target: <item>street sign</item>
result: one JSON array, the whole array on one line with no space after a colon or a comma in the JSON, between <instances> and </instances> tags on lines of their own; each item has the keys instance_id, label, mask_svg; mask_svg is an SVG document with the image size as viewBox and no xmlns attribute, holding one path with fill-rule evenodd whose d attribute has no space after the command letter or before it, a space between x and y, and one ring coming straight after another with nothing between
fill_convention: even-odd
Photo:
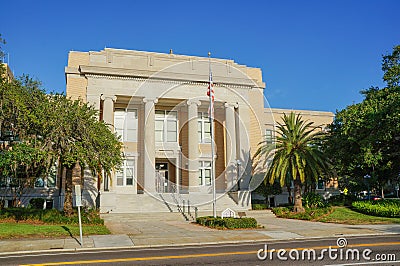
<instances>
[{"instance_id":1,"label":"street sign","mask_svg":"<svg viewBox=\"0 0 400 266\"><path fill-rule=\"evenodd\" d=\"M81 189L80 185L75 185L75 204L78 208L78 206L82 206L81 197Z\"/></svg>"},{"instance_id":2,"label":"street sign","mask_svg":"<svg viewBox=\"0 0 400 266\"><path fill-rule=\"evenodd\" d=\"M81 197L81 189L80 185L75 185L75 201L76 205L78 208L79 227L80 231L80 243L82 249L83 247L82 228L81 218L80 207L82 206Z\"/></svg>"}]
</instances>

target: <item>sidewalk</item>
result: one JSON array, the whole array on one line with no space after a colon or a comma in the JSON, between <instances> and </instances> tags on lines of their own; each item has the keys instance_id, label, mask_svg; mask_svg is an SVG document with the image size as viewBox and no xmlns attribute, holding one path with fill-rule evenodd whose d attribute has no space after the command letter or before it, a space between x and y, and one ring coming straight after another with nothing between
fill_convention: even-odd
<instances>
[{"instance_id":1,"label":"sidewalk","mask_svg":"<svg viewBox=\"0 0 400 266\"><path fill-rule=\"evenodd\" d=\"M111 231L113 235L97 235L83 237L84 248L91 248L147 247L215 243L231 243L276 240L297 239L364 235L389 234L400 233L400 224L378 225L353 225L333 224L276 218L270 211L246 211L247 217L254 217L264 228L249 230L219 230L207 228L185 221L180 213L119 214L103 214L104 222ZM38 250L69 250L80 249L79 236L75 238L55 239L4 240L0 240L0 253L19 252L30 252ZM211 215L208 213L202 213L199 215Z\"/></svg>"}]
</instances>

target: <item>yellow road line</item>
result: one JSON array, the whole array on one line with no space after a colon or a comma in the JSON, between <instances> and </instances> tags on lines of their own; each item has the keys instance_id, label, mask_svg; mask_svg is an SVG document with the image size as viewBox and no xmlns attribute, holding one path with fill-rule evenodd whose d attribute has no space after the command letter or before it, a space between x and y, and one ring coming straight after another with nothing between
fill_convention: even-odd
<instances>
[{"instance_id":1,"label":"yellow road line","mask_svg":"<svg viewBox=\"0 0 400 266\"><path fill-rule=\"evenodd\" d=\"M365 244L361 244L349 245L349 247L365 247L363 246L367 247L380 246L395 245L399 245L400 243L400 242L383 242L381 243Z\"/></svg>"},{"instance_id":2,"label":"yellow road line","mask_svg":"<svg viewBox=\"0 0 400 266\"><path fill-rule=\"evenodd\" d=\"M65 262L52 262L40 264L27 264L21 266L31 266L54 265L63 265L86 264L103 263L122 262L139 261L171 259L199 258L200 257L211 257L224 256L241 255L256 254L258 251L243 251L241 252L233 252L215 253L195 254L181 255L159 256L148 257L130 258L111 259L93 260L86 260ZM379 246L396 245L400 245L400 242L383 242L379 243L363 244L357 244L349 245L346 247L370 247ZM313 249L317 250L322 249L327 249L330 247L337 248L337 246L314 246L316 247L298 248L288 248L283 250L289 251L292 250L297 250L299 251L307 249Z\"/></svg>"},{"instance_id":3,"label":"yellow road line","mask_svg":"<svg viewBox=\"0 0 400 266\"><path fill-rule=\"evenodd\" d=\"M102 263L117 262L140 261L152 260L173 259L193 258L204 257L228 256L231 255L237 255L254 254L258 253L255 251L246 251L242 252L231 252L221 253L199 254L180 255L164 256L145 257L135 258L128 258L114 259L96 260L78 261L64 262L60 262L40 264L32 264L23 265L21 266L26 266L53 265L61 265L84 264Z\"/></svg>"}]
</instances>

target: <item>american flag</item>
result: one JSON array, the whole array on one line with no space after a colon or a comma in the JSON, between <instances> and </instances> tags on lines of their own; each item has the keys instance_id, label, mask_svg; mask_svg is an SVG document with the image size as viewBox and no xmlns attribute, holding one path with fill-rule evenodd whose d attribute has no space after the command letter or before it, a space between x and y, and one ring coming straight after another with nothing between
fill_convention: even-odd
<instances>
[{"instance_id":1,"label":"american flag","mask_svg":"<svg viewBox=\"0 0 400 266\"><path fill-rule=\"evenodd\" d=\"M213 118L214 114L214 85L212 79L212 73L210 70L209 81L209 85L207 91L207 96L211 97L210 98L210 106L208 110L208 114L210 118Z\"/></svg>"}]
</instances>

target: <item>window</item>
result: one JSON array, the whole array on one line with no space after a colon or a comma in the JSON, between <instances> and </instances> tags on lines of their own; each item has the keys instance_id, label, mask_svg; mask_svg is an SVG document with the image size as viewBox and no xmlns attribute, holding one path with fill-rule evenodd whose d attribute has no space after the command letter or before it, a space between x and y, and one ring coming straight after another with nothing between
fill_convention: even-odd
<instances>
[{"instance_id":1,"label":"window","mask_svg":"<svg viewBox=\"0 0 400 266\"><path fill-rule=\"evenodd\" d=\"M56 187L57 168L57 165L54 165L50 168L49 173L47 177L47 187Z\"/></svg>"},{"instance_id":2,"label":"window","mask_svg":"<svg viewBox=\"0 0 400 266\"><path fill-rule=\"evenodd\" d=\"M7 187L9 182L8 183L8 178L4 176L0 176L0 187Z\"/></svg>"},{"instance_id":3,"label":"window","mask_svg":"<svg viewBox=\"0 0 400 266\"><path fill-rule=\"evenodd\" d=\"M274 134L273 130L270 129L266 129L265 134L265 140L267 144L272 144L274 141Z\"/></svg>"},{"instance_id":4,"label":"window","mask_svg":"<svg viewBox=\"0 0 400 266\"><path fill-rule=\"evenodd\" d=\"M135 161L132 159L128 159L124 160L123 164L120 170L116 172L117 187L118 186L133 186L134 182L133 183L134 175L134 167Z\"/></svg>"},{"instance_id":5,"label":"window","mask_svg":"<svg viewBox=\"0 0 400 266\"><path fill-rule=\"evenodd\" d=\"M108 173L104 172L103 179L104 177L104 191L109 191L109 180L110 178Z\"/></svg>"},{"instance_id":6,"label":"window","mask_svg":"<svg viewBox=\"0 0 400 266\"><path fill-rule=\"evenodd\" d=\"M0 187L17 187L21 185L21 179L19 178L14 178L5 176L1 176L0 179Z\"/></svg>"},{"instance_id":7,"label":"window","mask_svg":"<svg viewBox=\"0 0 400 266\"><path fill-rule=\"evenodd\" d=\"M211 185L211 161L199 161L199 185L203 186L207 186Z\"/></svg>"},{"instance_id":8,"label":"window","mask_svg":"<svg viewBox=\"0 0 400 266\"><path fill-rule=\"evenodd\" d=\"M19 187L27 185L25 183L26 179L25 178L11 177L4 176L0 176L0 187L4 188L7 187Z\"/></svg>"},{"instance_id":9,"label":"window","mask_svg":"<svg viewBox=\"0 0 400 266\"><path fill-rule=\"evenodd\" d=\"M35 180L34 187L38 188L42 188L46 187L48 188L52 188L56 187L57 171L57 164L54 164L49 170L47 177L40 177Z\"/></svg>"},{"instance_id":10,"label":"window","mask_svg":"<svg viewBox=\"0 0 400 266\"><path fill-rule=\"evenodd\" d=\"M137 125L138 127L137 110L135 109L116 109L114 113L114 125L115 131L122 141L127 142L137 142Z\"/></svg>"},{"instance_id":11,"label":"window","mask_svg":"<svg viewBox=\"0 0 400 266\"><path fill-rule=\"evenodd\" d=\"M177 142L177 112L175 111L156 110L155 113L155 141L158 142Z\"/></svg>"},{"instance_id":12,"label":"window","mask_svg":"<svg viewBox=\"0 0 400 266\"><path fill-rule=\"evenodd\" d=\"M198 115L198 135L199 143L210 143L211 141L211 124L207 113L199 112Z\"/></svg>"},{"instance_id":13,"label":"window","mask_svg":"<svg viewBox=\"0 0 400 266\"><path fill-rule=\"evenodd\" d=\"M325 183L323 179L319 178L318 180L317 187L318 190L321 190L325 189Z\"/></svg>"},{"instance_id":14,"label":"window","mask_svg":"<svg viewBox=\"0 0 400 266\"><path fill-rule=\"evenodd\" d=\"M35 187L40 188L40 187L44 187L45 186L44 179L41 177L40 177L36 179L35 182Z\"/></svg>"}]
</instances>

